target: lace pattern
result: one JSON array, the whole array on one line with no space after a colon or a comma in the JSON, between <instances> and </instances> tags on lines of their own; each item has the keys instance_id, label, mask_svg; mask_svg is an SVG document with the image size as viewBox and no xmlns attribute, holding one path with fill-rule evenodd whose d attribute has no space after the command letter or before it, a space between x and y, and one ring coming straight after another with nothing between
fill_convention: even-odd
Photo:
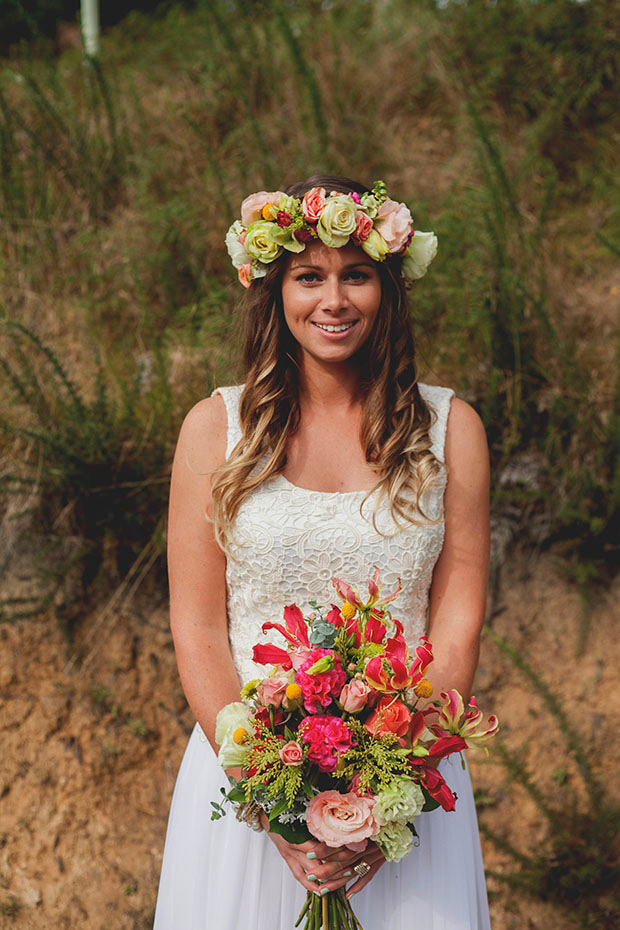
<instances>
[{"instance_id":1,"label":"lace pattern","mask_svg":"<svg viewBox=\"0 0 620 930\"><path fill-rule=\"evenodd\" d=\"M429 591L433 569L442 548L444 536L443 498L447 477L445 471L421 501L425 513L440 522L429 525L410 525L403 529L395 524L386 504L380 508L376 519L380 534L372 527L373 496L360 508L366 491L338 493L310 491L291 484L282 474L272 478L243 501L235 521L226 572L229 637L233 657L241 682L264 675L264 668L251 662L252 647L256 642L278 641L278 634L263 635L260 628L265 621L281 621L283 605L296 602L305 613L311 598L326 606L337 600L330 579L337 575L363 590L374 565L379 566L387 591L401 578L402 590L392 605L393 614L403 623L407 640L414 643L425 631ZM436 416L431 429L432 450L437 459L444 462L444 444L452 390L420 384L419 391ZM238 413L242 386L217 388L224 400L228 418L227 456L242 436Z\"/></svg>"}]
</instances>

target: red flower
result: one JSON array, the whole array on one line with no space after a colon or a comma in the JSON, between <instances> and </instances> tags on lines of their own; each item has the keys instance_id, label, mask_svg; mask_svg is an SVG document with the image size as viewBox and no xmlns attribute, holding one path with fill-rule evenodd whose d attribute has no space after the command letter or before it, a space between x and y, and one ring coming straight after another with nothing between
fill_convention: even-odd
<instances>
[{"instance_id":1,"label":"red flower","mask_svg":"<svg viewBox=\"0 0 620 930\"><path fill-rule=\"evenodd\" d=\"M253 648L253 661L258 664L268 664L279 665L285 670L291 669L292 665L291 659L287 651L271 644L256 644Z\"/></svg>"},{"instance_id":2,"label":"red flower","mask_svg":"<svg viewBox=\"0 0 620 930\"><path fill-rule=\"evenodd\" d=\"M322 771L332 772L336 769L340 755L356 744L346 723L340 718L327 715L317 715L305 719L300 728L303 742L308 745L308 760L317 764Z\"/></svg>"},{"instance_id":3,"label":"red flower","mask_svg":"<svg viewBox=\"0 0 620 930\"><path fill-rule=\"evenodd\" d=\"M378 702L375 709L365 723L365 728L374 735L392 734L402 738L407 732L411 722L411 714L407 707L400 701L383 695Z\"/></svg>"},{"instance_id":4,"label":"red flower","mask_svg":"<svg viewBox=\"0 0 620 930\"><path fill-rule=\"evenodd\" d=\"M279 210L277 214L276 221L278 226L283 227L287 227L291 224L292 220L292 216L288 212Z\"/></svg>"},{"instance_id":5,"label":"red flower","mask_svg":"<svg viewBox=\"0 0 620 930\"><path fill-rule=\"evenodd\" d=\"M306 244L316 238L315 234L310 230L303 229L299 229L295 231L294 236L299 242Z\"/></svg>"},{"instance_id":6,"label":"red flower","mask_svg":"<svg viewBox=\"0 0 620 930\"><path fill-rule=\"evenodd\" d=\"M457 796L449 787L442 776L436 769L423 767L421 771L423 776L423 783L431 797L438 801L442 808L446 811L454 811Z\"/></svg>"}]
</instances>

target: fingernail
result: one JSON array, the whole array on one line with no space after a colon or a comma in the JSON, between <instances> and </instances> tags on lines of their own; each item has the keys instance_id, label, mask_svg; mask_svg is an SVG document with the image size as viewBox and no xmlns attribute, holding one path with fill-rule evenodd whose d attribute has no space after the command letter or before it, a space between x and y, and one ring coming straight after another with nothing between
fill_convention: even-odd
<instances>
[{"instance_id":1,"label":"fingernail","mask_svg":"<svg viewBox=\"0 0 620 930\"><path fill-rule=\"evenodd\" d=\"M322 896L328 893L329 889L325 888L327 887L322 887L320 891L320 895Z\"/></svg>"},{"instance_id":2,"label":"fingernail","mask_svg":"<svg viewBox=\"0 0 620 930\"><path fill-rule=\"evenodd\" d=\"M344 875L344 877L350 877L352 874L353 873L349 870L348 870L343 873Z\"/></svg>"},{"instance_id":3,"label":"fingernail","mask_svg":"<svg viewBox=\"0 0 620 930\"><path fill-rule=\"evenodd\" d=\"M307 858L310 860L316 859L317 857L316 853L311 851L307 853Z\"/></svg>"},{"instance_id":4,"label":"fingernail","mask_svg":"<svg viewBox=\"0 0 620 930\"><path fill-rule=\"evenodd\" d=\"M307 880L313 882L317 881L317 880L316 876L312 874L308 874L307 876Z\"/></svg>"}]
</instances>

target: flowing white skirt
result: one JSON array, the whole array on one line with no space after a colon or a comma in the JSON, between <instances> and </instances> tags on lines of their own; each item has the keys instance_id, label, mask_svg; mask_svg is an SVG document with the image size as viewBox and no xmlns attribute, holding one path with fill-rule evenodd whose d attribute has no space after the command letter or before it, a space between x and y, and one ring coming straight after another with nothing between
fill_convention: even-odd
<instances>
[{"instance_id":1,"label":"flowing white skirt","mask_svg":"<svg viewBox=\"0 0 620 930\"><path fill-rule=\"evenodd\" d=\"M154 930L292 930L307 893L294 878L265 832L255 833L236 820L231 809L223 819L211 822L211 800L221 801L220 788L228 783L198 725L191 735L178 776L171 807L154 926ZM455 812L446 813L440 809L419 816L415 825L421 841L402 862L385 864L365 889L350 899L363 930L491 930L475 808L468 770L463 770L459 755L441 762L441 771L458 798Z\"/></svg>"}]
</instances>

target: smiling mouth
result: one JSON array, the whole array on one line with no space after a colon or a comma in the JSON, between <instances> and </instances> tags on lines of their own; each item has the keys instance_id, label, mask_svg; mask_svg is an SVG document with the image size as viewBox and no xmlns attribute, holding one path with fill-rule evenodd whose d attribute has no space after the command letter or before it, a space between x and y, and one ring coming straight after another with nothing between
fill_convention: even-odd
<instances>
[{"instance_id":1,"label":"smiling mouth","mask_svg":"<svg viewBox=\"0 0 620 930\"><path fill-rule=\"evenodd\" d=\"M313 321L313 324L324 331L332 333L336 333L343 332L351 328L355 325L357 321L352 321L348 322L334 325L328 324L321 324Z\"/></svg>"}]
</instances>

